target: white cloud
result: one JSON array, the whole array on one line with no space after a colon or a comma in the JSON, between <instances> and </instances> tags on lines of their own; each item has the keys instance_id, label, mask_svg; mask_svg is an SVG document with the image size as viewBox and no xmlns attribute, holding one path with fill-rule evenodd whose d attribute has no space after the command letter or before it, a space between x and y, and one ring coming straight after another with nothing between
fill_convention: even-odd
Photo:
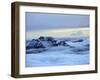
<instances>
[{"instance_id":1,"label":"white cloud","mask_svg":"<svg viewBox=\"0 0 100 80\"><path fill-rule=\"evenodd\" d=\"M41 36L50 36L58 38L65 37L84 37L82 36L88 37L89 35L89 28L69 28L65 29L56 29L44 30L40 30L34 31L26 32L26 39L30 40L29 39L37 38Z\"/></svg>"}]
</instances>

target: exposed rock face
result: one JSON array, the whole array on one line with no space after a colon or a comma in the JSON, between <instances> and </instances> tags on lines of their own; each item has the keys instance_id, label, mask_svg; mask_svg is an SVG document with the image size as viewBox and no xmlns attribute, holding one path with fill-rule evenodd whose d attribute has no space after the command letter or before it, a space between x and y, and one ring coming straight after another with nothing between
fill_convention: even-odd
<instances>
[{"instance_id":1,"label":"exposed rock face","mask_svg":"<svg viewBox=\"0 0 100 80\"><path fill-rule=\"evenodd\" d=\"M66 44L66 42L65 41L61 41L57 44L60 45L65 46Z\"/></svg>"},{"instance_id":2,"label":"exposed rock face","mask_svg":"<svg viewBox=\"0 0 100 80\"><path fill-rule=\"evenodd\" d=\"M46 37L46 40L49 41L54 41L54 38L50 37Z\"/></svg>"},{"instance_id":3,"label":"exposed rock face","mask_svg":"<svg viewBox=\"0 0 100 80\"><path fill-rule=\"evenodd\" d=\"M60 41L59 40L58 45L67 46L71 46L65 42L67 41Z\"/></svg>"},{"instance_id":4,"label":"exposed rock face","mask_svg":"<svg viewBox=\"0 0 100 80\"><path fill-rule=\"evenodd\" d=\"M38 38L39 40L44 41L53 41L55 39L51 37L44 37L42 36Z\"/></svg>"},{"instance_id":5,"label":"exposed rock face","mask_svg":"<svg viewBox=\"0 0 100 80\"><path fill-rule=\"evenodd\" d=\"M78 49L80 48L76 48L71 51L77 52L81 52L88 51L90 49L88 48L82 48Z\"/></svg>"},{"instance_id":6,"label":"exposed rock face","mask_svg":"<svg viewBox=\"0 0 100 80\"><path fill-rule=\"evenodd\" d=\"M30 45L27 45L26 49L37 48L45 48L45 47L40 40L36 39L32 39L29 44Z\"/></svg>"},{"instance_id":7,"label":"exposed rock face","mask_svg":"<svg viewBox=\"0 0 100 80\"><path fill-rule=\"evenodd\" d=\"M39 36L39 40L40 40L45 43L45 42L50 46L58 46L58 44L56 42L58 41L51 37L45 37L41 36L40 38Z\"/></svg>"},{"instance_id":8,"label":"exposed rock face","mask_svg":"<svg viewBox=\"0 0 100 80\"><path fill-rule=\"evenodd\" d=\"M87 44L84 46L88 47L91 45Z\"/></svg>"},{"instance_id":9,"label":"exposed rock face","mask_svg":"<svg viewBox=\"0 0 100 80\"><path fill-rule=\"evenodd\" d=\"M71 41L74 42L81 42L85 40L82 39L77 40Z\"/></svg>"},{"instance_id":10,"label":"exposed rock face","mask_svg":"<svg viewBox=\"0 0 100 80\"><path fill-rule=\"evenodd\" d=\"M57 41L58 40L52 40L54 41L50 41L52 42L52 46L58 46Z\"/></svg>"},{"instance_id":11,"label":"exposed rock face","mask_svg":"<svg viewBox=\"0 0 100 80\"><path fill-rule=\"evenodd\" d=\"M38 40L45 41L45 37L42 36L38 38L40 39Z\"/></svg>"},{"instance_id":12,"label":"exposed rock face","mask_svg":"<svg viewBox=\"0 0 100 80\"><path fill-rule=\"evenodd\" d=\"M42 36L37 39L32 39L27 46L26 49L37 48L38 49L39 48L43 48L55 46L71 46L67 44L66 41L60 41L56 40L52 37L44 37Z\"/></svg>"}]
</instances>

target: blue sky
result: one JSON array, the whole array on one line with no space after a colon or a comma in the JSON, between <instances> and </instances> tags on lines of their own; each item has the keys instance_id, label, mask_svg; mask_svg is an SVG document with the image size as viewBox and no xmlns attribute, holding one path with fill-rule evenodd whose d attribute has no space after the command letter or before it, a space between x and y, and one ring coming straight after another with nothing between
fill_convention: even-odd
<instances>
[{"instance_id":1,"label":"blue sky","mask_svg":"<svg viewBox=\"0 0 100 80\"><path fill-rule=\"evenodd\" d=\"M82 15L68 14L55 14L51 13L53 14L45 13L38 13L26 12L25 19L26 17L25 21L26 19L26 31L29 31L27 32L36 30L40 30L44 29L42 30L46 29L44 30L51 29L60 29L64 28L62 29L67 28L89 28L89 15Z\"/></svg>"}]
</instances>

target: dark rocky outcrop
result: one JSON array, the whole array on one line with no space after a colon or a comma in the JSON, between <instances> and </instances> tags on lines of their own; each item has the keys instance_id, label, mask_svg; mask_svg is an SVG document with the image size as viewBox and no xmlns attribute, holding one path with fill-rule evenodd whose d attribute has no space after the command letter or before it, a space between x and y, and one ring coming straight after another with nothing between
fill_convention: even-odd
<instances>
[{"instance_id":1,"label":"dark rocky outcrop","mask_svg":"<svg viewBox=\"0 0 100 80\"><path fill-rule=\"evenodd\" d=\"M71 46L65 42L67 41L60 41L59 40L58 45L65 46Z\"/></svg>"},{"instance_id":2,"label":"dark rocky outcrop","mask_svg":"<svg viewBox=\"0 0 100 80\"><path fill-rule=\"evenodd\" d=\"M57 44L60 45L65 46L66 44L66 42L65 41L61 41Z\"/></svg>"},{"instance_id":3,"label":"dark rocky outcrop","mask_svg":"<svg viewBox=\"0 0 100 80\"><path fill-rule=\"evenodd\" d=\"M42 36L38 38L39 40L44 41L45 41L45 37Z\"/></svg>"},{"instance_id":4,"label":"dark rocky outcrop","mask_svg":"<svg viewBox=\"0 0 100 80\"><path fill-rule=\"evenodd\" d=\"M82 39L78 39L80 40L74 40L71 42L81 42L85 40Z\"/></svg>"},{"instance_id":5,"label":"dark rocky outcrop","mask_svg":"<svg viewBox=\"0 0 100 80\"><path fill-rule=\"evenodd\" d=\"M90 49L88 48L75 48L71 51L76 52L81 52L88 51Z\"/></svg>"},{"instance_id":6,"label":"dark rocky outcrop","mask_svg":"<svg viewBox=\"0 0 100 80\"><path fill-rule=\"evenodd\" d=\"M55 39L52 37L44 37L42 36L38 38L39 40L44 41L53 41Z\"/></svg>"},{"instance_id":7,"label":"dark rocky outcrop","mask_svg":"<svg viewBox=\"0 0 100 80\"><path fill-rule=\"evenodd\" d=\"M90 44L87 44L84 46L89 47L90 47Z\"/></svg>"},{"instance_id":8,"label":"dark rocky outcrop","mask_svg":"<svg viewBox=\"0 0 100 80\"><path fill-rule=\"evenodd\" d=\"M29 44L29 45L26 46L26 49L37 48L45 48L45 47L40 40L36 39L32 39Z\"/></svg>"},{"instance_id":9,"label":"dark rocky outcrop","mask_svg":"<svg viewBox=\"0 0 100 80\"><path fill-rule=\"evenodd\" d=\"M57 41L58 40L53 40L52 42L52 46L58 46Z\"/></svg>"},{"instance_id":10,"label":"dark rocky outcrop","mask_svg":"<svg viewBox=\"0 0 100 80\"><path fill-rule=\"evenodd\" d=\"M57 41L58 40L56 40L52 37L44 37L42 36L38 38L39 40L43 42L47 42L49 45L50 46L58 46Z\"/></svg>"}]
</instances>

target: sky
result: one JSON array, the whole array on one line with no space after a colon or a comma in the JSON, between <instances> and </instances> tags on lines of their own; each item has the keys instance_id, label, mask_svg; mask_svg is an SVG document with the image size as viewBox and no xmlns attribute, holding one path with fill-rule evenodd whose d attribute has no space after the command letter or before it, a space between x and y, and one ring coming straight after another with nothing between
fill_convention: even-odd
<instances>
[{"instance_id":1,"label":"sky","mask_svg":"<svg viewBox=\"0 0 100 80\"><path fill-rule=\"evenodd\" d=\"M89 32L90 34L89 29L90 28L78 28L74 29L76 28L70 28L72 29L69 28L67 29L57 29L51 30L53 29L49 30L44 30L32 31L26 32L26 40L36 39L40 37L41 36L47 37L50 36L48 37L61 38L66 38L69 37L67 38L72 37L78 37L76 38L81 37L89 37Z\"/></svg>"},{"instance_id":2,"label":"sky","mask_svg":"<svg viewBox=\"0 0 100 80\"><path fill-rule=\"evenodd\" d=\"M51 13L53 14L47 13L38 13L26 12L26 16L24 17L26 17L25 22L26 20L25 24L26 22L26 40L30 40L34 38L36 39L40 37L41 36L51 36L57 38L73 37L88 37L89 35L89 15L80 15L76 14L78 15L72 14L55 14Z\"/></svg>"},{"instance_id":3,"label":"sky","mask_svg":"<svg viewBox=\"0 0 100 80\"><path fill-rule=\"evenodd\" d=\"M37 30L41 30L54 29L58 29L73 28L84 28L89 27L89 15L82 15L76 14L78 15L74 14L60 14L56 13L58 14L52 13L40 13L26 12L25 16L26 24L26 32Z\"/></svg>"}]
</instances>

